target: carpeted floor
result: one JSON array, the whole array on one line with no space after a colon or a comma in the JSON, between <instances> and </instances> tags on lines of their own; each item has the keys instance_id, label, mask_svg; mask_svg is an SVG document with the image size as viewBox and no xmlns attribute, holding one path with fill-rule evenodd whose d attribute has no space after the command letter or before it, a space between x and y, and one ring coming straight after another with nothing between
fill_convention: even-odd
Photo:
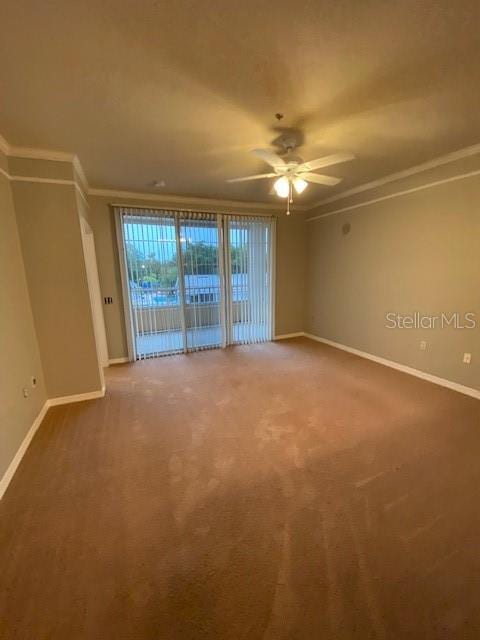
<instances>
[{"instance_id":1,"label":"carpeted floor","mask_svg":"<svg viewBox=\"0 0 480 640\"><path fill-rule=\"evenodd\" d=\"M319 640L380 639L464 640L480 638L480 402L309 340L295 340L166 358L110 368L106 398L50 409L0 505L0 638L22 640L126 639Z\"/></svg>"}]
</instances>

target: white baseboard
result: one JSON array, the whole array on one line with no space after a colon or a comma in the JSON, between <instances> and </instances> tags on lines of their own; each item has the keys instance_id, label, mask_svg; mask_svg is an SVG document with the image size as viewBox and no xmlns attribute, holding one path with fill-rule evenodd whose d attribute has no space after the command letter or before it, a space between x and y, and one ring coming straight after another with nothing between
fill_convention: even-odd
<instances>
[{"instance_id":1,"label":"white baseboard","mask_svg":"<svg viewBox=\"0 0 480 640\"><path fill-rule=\"evenodd\" d=\"M49 407L49 401L47 400L38 414L26 435L10 464L0 481L0 500L1 500L21 461L32 439L43 420Z\"/></svg>"},{"instance_id":2,"label":"white baseboard","mask_svg":"<svg viewBox=\"0 0 480 640\"><path fill-rule=\"evenodd\" d=\"M304 336L312 340L320 342L364 358L400 371L419 378L450 389L480 400L480 390L468 387L460 384L396 362L365 352L359 350L309 333L303 333Z\"/></svg>"},{"instance_id":3,"label":"white baseboard","mask_svg":"<svg viewBox=\"0 0 480 640\"><path fill-rule=\"evenodd\" d=\"M305 335L304 332L296 332L294 333L282 334L274 336L274 340L282 340L292 338L301 337Z\"/></svg>"},{"instance_id":4,"label":"white baseboard","mask_svg":"<svg viewBox=\"0 0 480 640\"><path fill-rule=\"evenodd\" d=\"M117 358L109 359L108 364L111 365L121 364L129 362L129 358L127 357L120 357L122 358Z\"/></svg>"},{"instance_id":5,"label":"white baseboard","mask_svg":"<svg viewBox=\"0 0 480 640\"><path fill-rule=\"evenodd\" d=\"M47 412L50 407L70 403L99 398L105 396L105 386L102 389L97 391L73 395L54 398L46 400L43 406L30 428L11 462L3 476L0 480L0 500L1 500L21 461L32 439L42 422Z\"/></svg>"},{"instance_id":6,"label":"white baseboard","mask_svg":"<svg viewBox=\"0 0 480 640\"><path fill-rule=\"evenodd\" d=\"M47 401L48 406L55 406L89 400L104 397L105 393L105 386L103 386L101 390L90 392L85 393L53 398Z\"/></svg>"}]
</instances>

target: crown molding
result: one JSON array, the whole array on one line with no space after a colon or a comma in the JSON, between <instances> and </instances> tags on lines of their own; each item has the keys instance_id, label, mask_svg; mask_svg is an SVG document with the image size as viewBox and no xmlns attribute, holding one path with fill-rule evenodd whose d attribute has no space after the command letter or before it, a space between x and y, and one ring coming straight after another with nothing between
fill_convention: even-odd
<instances>
[{"instance_id":1,"label":"crown molding","mask_svg":"<svg viewBox=\"0 0 480 640\"><path fill-rule=\"evenodd\" d=\"M10 146L10 151L8 155L20 158L29 159L34 159L54 161L74 163L75 154L67 152L53 150L24 147Z\"/></svg>"},{"instance_id":2,"label":"crown molding","mask_svg":"<svg viewBox=\"0 0 480 640\"><path fill-rule=\"evenodd\" d=\"M77 186L75 181L69 179L47 178L31 176L24 176L10 175L9 178L12 182L29 182L49 184L68 185L73 186Z\"/></svg>"},{"instance_id":3,"label":"crown molding","mask_svg":"<svg viewBox=\"0 0 480 640\"><path fill-rule=\"evenodd\" d=\"M465 158L480 154L480 143L478 143L450 153L439 156L431 160L388 175L376 180L371 181L329 197L309 206L309 210L327 204L380 187L386 184L412 176Z\"/></svg>"},{"instance_id":4,"label":"crown molding","mask_svg":"<svg viewBox=\"0 0 480 640\"><path fill-rule=\"evenodd\" d=\"M0 172L12 182L22 182L46 184L63 185L72 185L82 198L87 206L90 207L86 193L82 187L76 180L46 178L31 176L19 176L11 175L0 168Z\"/></svg>"},{"instance_id":5,"label":"crown molding","mask_svg":"<svg viewBox=\"0 0 480 640\"><path fill-rule=\"evenodd\" d=\"M277 212L283 212L283 207L279 205L267 203L250 201L237 201L185 196L155 194L151 193L104 189L90 188L87 195L133 199L137 199L146 201L159 202L167 204L178 205L215 206L244 209L252 209L252 208ZM306 210L305 206L295 206L295 210Z\"/></svg>"},{"instance_id":6,"label":"crown molding","mask_svg":"<svg viewBox=\"0 0 480 640\"><path fill-rule=\"evenodd\" d=\"M79 158L77 155L74 155L73 160L73 166L81 183L82 188L87 194L89 189L89 185L84 171Z\"/></svg>"},{"instance_id":7,"label":"crown molding","mask_svg":"<svg viewBox=\"0 0 480 640\"><path fill-rule=\"evenodd\" d=\"M2 151L6 156L10 155L10 146L4 137L0 134L0 151Z\"/></svg>"},{"instance_id":8,"label":"crown molding","mask_svg":"<svg viewBox=\"0 0 480 640\"><path fill-rule=\"evenodd\" d=\"M85 199L85 193L87 193L89 187L87 179L79 158L75 153L47 149L43 149L10 145L4 137L0 135L0 150L8 156L16 157L26 159L34 159L61 162L67 162L72 164L78 177L80 184L78 185L79 189L83 191L82 195Z\"/></svg>"},{"instance_id":9,"label":"crown molding","mask_svg":"<svg viewBox=\"0 0 480 640\"><path fill-rule=\"evenodd\" d=\"M360 208L394 198L406 195L448 183L480 175L480 169L465 173L459 174L413 187L408 189L397 191L393 193L343 207L338 209L322 213L312 217L306 218L306 222L310 222Z\"/></svg>"},{"instance_id":10,"label":"crown molding","mask_svg":"<svg viewBox=\"0 0 480 640\"><path fill-rule=\"evenodd\" d=\"M24 176L12 175L7 171L0 167L0 175L2 175L8 180L12 182L22 182L37 183L61 185L68 185L73 186L82 198L87 206L89 206L87 195L87 190L82 187L76 180L48 178L32 176Z\"/></svg>"}]
</instances>

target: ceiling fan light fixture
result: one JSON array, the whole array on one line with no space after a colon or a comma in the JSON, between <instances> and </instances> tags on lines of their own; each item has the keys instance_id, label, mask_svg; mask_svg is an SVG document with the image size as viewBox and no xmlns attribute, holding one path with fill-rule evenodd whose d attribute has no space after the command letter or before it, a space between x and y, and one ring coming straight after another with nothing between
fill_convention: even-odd
<instances>
[{"instance_id":1,"label":"ceiling fan light fixture","mask_svg":"<svg viewBox=\"0 0 480 640\"><path fill-rule=\"evenodd\" d=\"M284 176L282 176L275 181L274 186L275 191L277 195L282 198L286 198L289 196L290 190L289 180Z\"/></svg>"},{"instance_id":2,"label":"ceiling fan light fixture","mask_svg":"<svg viewBox=\"0 0 480 640\"><path fill-rule=\"evenodd\" d=\"M293 182L294 187L296 192L300 194L305 190L308 185L307 181L306 181L299 177L296 177Z\"/></svg>"}]
</instances>

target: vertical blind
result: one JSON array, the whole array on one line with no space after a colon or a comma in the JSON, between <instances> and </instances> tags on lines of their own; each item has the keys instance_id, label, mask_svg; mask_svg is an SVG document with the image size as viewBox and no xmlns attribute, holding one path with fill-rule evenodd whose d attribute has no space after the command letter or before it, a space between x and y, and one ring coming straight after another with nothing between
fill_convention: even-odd
<instances>
[{"instance_id":1,"label":"vertical blind","mask_svg":"<svg viewBox=\"0 0 480 640\"><path fill-rule=\"evenodd\" d=\"M227 270L230 283L229 291L230 343L253 343L272 339L273 302L272 270L272 221L261 217L232 216L225 218L226 235L228 235Z\"/></svg>"},{"instance_id":2,"label":"vertical blind","mask_svg":"<svg viewBox=\"0 0 480 640\"><path fill-rule=\"evenodd\" d=\"M119 247L122 259L122 274L126 318L129 331L129 350L131 359L149 357L242 343L262 342L273 338L273 273L275 220L270 217L115 207Z\"/></svg>"},{"instance_id":3,"label":"vertical blind","mask_svg":"<svg viewBox=\"0 0 480 640\"><path fill-rule=\"evenodd\" d=\"M190 213L188 217L180 217L180 241L182 249L182 257L184 292L184 311L186 326L186 350L192 350L220 346L222 342L222 327L220 310L223 303L223 289L220 282L220 259L219 230L217 216L213 214L199 213Z\"/></svg>"}]
</instances>

